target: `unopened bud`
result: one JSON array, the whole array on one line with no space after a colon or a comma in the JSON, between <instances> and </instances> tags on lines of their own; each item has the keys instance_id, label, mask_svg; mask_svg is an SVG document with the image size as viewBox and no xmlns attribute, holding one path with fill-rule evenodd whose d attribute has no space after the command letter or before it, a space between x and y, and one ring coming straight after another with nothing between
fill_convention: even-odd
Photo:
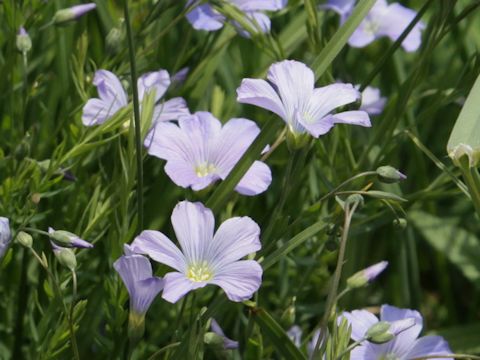
<instances>
[{"instance_id":1,"label":"unopened bud","mask_svg":"<svg viewBox=\"0 0 480 360\"><path fill-rule=\"evenodd\" d=\"M77 236L76 234L67 231L61 230L54 230L53 228L49 227L48 231L50 238L59 243L63 246L81 248L92 248L93 245Z\"/></svg>"},{"instance_id":2,"label":"unopened bud","mask_svg":"<svg viewBox=\"0 0 480 360\"><path fill-rule=\"evenodd\" d=\"M60 247L52 243L53 252L59 263L66 267L72 271L76 270L77 263L75 254L72 250L68 248Z\"/></svg>"},{"instance_id":3,"label":"unopened bud","mask_svg":"<svg viewBox=\"0 0 480 360\"><path fill-rule=\"evenodd\" d=\"M393 167L389 166L382 166L378 168L377 168L376 172L379 179L381 181L385 183L395 183L406 179L407 177L406 175L402 173L398 170Z\"/></svg>"},{"instance_id":4,"label":"unopened bud","mask_svg":"<svg viewBox=\"0 0 480 360\"><path fill-rule=\"evenodd\" d=\"M407 220L404 218L397 218L393 220L393 225L397 227L402 230L406 228L408 224Z\"/></svg>"},{"instance_id":5,"label":"unopened bud","mask_svg":"<svg viewBox=\"0 0 480 360\"><path fill-rule=\"evenodd\" d=\"M113 27L109 32L107 35L106 40L106 47L108 52L113 53L117 53L122 46L124 42L125 34L123 30L123 20L119 27Z\"/></svg>"},{"instance_id":6,"label":"unopened bud","mask_svg":"<svg viewBox=\"0 0 480 360\"><path fill-rule=\"evenodd\" d=\"M19 51L24 54L31 50L32 44L31 38L23 27L20 27L19 31L16 37L16 46L18 50Z\"/></svg>"},{"instance_id":7,"label":"unopened bud","mask_svg":"<svg viewBox=\"0 0 480 360\"><path fill-rule=\"evenodd\" d=\"M206 332L204 336L204 343L211 346L219 349L223 349L224 347L224 337L213 332Z\"/></svg>"},{"instance_id":8,"label":"unopened bud","mask_svg":"<svg viewBox=\"0 0 480 360\"><path fill-rule=\"evenodd\" d=\"M391 322L381 321L373 325L367 330L366 335L366 339L371 342L378 344L386 343L402 332L414 326L416 322L414 318L408 318L400 320Z\"/></svg>"},{"instance_id":9,"label":"unopened bud","mask_svg":"<svg viewBox=\"0 0 480 360\"><path fill-rule=\"evenodd\" d=\"M357 288L363 287L375 280L385 269L388 265L388 261L382 261L356 273L347 279L347 286L352 289Z\"/></svg>"},{"instance_id":10,"label":"unopened bud","mask_svg":"<svg viewBox=\"0 0 480 360\"><path fill-rule=\"evenodd\" d=\"M52 22L56 25L64 25L68 23L77 19L82 16L86 13L96 8L96 3L86 3L88 4L77 5L69 8L58 10L55 14Z\"/></svg>"},{"instance_id":11,"label":"unopened bud","mask_svg":"<svg viewBox=\"0 0 480 360\"><path fill-rule=\"evenodd\" d=\"M25 232L21 231L17 234L16 240L25 247L30 248L32 247L33 243L33 239L31 235Z\"/></svg>"},{"instance_id":12,"label":"unopened bud","mask_svg":"<svg viewBox=\"0 0 480 360\"><path fill-rule=\"evenodd\" d=\"M345 201L345 206L350 206L356 204L357 204L358 208L359 208L363 207L364 203L364 199L362 195L358 194L351 194L353 195L349 195Z\"/></svg>"}]
</instances>

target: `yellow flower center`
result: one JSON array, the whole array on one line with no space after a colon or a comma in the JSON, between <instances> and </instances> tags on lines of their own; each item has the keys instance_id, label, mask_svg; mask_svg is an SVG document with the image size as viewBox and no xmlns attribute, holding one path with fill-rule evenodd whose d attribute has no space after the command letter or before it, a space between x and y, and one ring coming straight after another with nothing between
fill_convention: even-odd
<instances>
[{"instance_id":1,"label":"yellow flower center","mask_svg":"<svg viewBox=\"0 0 480 360\"><path fill-rule=\"evenodd\" d=\"M203 163L198 165L197 165L195 169L196 175L199 177L205 177L216 172L216 168L213 164Z\"/></svg>"},{"instance_id":2,"label":"yellow flower center","mask_svg":"<svg viewBox=\"0 0 480 360\"><path fill-rule=\"evenodd\" d=\"M206 261L201 261L203 262L194 263L189 266L187 273L187 277L191 280L195 282L202 282L210 280L213 276L213 274L210 268L210 267Z\"/></svg>"}]
</instances>

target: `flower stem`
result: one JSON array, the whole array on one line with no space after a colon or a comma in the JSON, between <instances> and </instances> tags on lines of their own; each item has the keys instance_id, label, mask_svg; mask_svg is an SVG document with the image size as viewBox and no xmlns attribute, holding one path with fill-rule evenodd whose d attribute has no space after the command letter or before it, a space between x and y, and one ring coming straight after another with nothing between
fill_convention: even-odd
<instances>
[{"instance_id":1,"label":"flower stem","mask_svg":"<svg viewBox=\"0 0 480 360\"><path fill-rule=\"evenodd\" d=\"M348 346L345 350L340 353L341 354L337 356L336 360L341 360L343 356L352 351L355 347L359 346L362 342L366 340L366 338L362 338L357 341L356 341Z\"/></svg>"},{"instance_id":2,"label":"flower stem","mask_svg":"<svg viewBox=\"0 0 480 360\"><path fill-rule=\"evenodd\" d=\"M134 119L135 140L136 150L137 176L137 202L138 224L138 230L143 230L143 172L142 149L142 145L140 121L140 112L137 82L137 77L134 42L128 7L128 0L124 0L124 11L129 53L129 59L130 63L133 97Z\"/></svg>"},{"instance_id":3,"label":"flower stem","mask_svg":"<svg viewBox=\"0 0 480 360\"><path fill-rule=\"evenodd\" d=\"M74 354L74 358L76 359L80 359L74 328L74 309L75 301L77 294L77 278L76 273L73 269L72 274L72 284L73 282L72 298L70 307L69 320L68 318L71 336L72 346Z\"/></svg>"}]
</instances>

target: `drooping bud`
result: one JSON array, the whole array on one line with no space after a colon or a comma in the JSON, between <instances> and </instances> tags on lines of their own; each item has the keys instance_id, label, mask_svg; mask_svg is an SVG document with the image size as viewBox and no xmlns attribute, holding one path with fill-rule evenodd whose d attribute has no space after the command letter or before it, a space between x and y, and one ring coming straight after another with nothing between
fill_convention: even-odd
<instances>
[{"instance_id":1,"label":"drooping bud","mask_svg":"<svg viewBox=\"0 0 480 360\"><path fill-rule=\"evenodd\" d=\"M375 280L385 269L388 265L388 261L383 261L368 267L356 273L347 279L347 286L352 289L356 288L360 288L365 286Z\"/></svg>"},{"instance_id":2,"label":"drooping bud","mask_svg":"<svg viewBox=\"0 0 480 360\"><path fill-rule=\"evenodd\" d=\"M464 161L468 164L469 168L474 168L479 164L480 158L480 149L474 149L469 145L462 143L450 150L448 155L452 160L455 165L462 168L462 162ZM461 160L461 159L465 157L465 160Z\"/></svg>"},{"instance_id":3,"label":"drooping bud","mask_svg":"<svg viewBox=\"0 0 480 360\"><path fill-rule=\"evenodd\" d=\"M32 44L31 38L30 37L26 31L24 27L20 27L18 34L17 32L16 41L16 46L19 52L24 53L24 54L31 50Z\"/></svg>"},{"instance_id":4,"label":"drooping bud","mask_svg":"<svg viewBox=\"0 0 480 360\"><path fill-rule=\"evenodd\" d=\"M77 5L69 8L58 10L55 14L52 22L56 25L64 25L79 18L88 12L96 8L96 3L88 3L86 4Z\"/></svg>"},{"instance_id":5,"label":"drooping bud","mask_svg":"<svg viewBox=\"0 0 480 360\"><path fill-rule=\"evenodd\" d=\"M48 233L50 234L50 238L56 242L60 243L60 245L69 247L82 248L93 248L92 244L82 239L75 234L67 231L61 230L55 230L49 226Z\"/></svg>"},{"instance_id":6,"label":"drooping bud","mask_svg":"<svg viewBox=\"0 0 480 360\"><path fill-rule=\"evenodd\" d=\"M415 318L407 318L400 320L391 322L381 321L377 322L368 329L366 333L366 339L371 342L378 344L382 344L388 342L393 339L399 334L415 325Z\"/></svg>"},{"instance_id":7,"label":"drooping bud","mask_svg":"<svg viewBox=\"0 0 480 360\"><path fill-rule=\"evenodd\" d=\"M382 166L378 168L377 168L376 172L379 180L382 182L387 183L395 183L407 179L407 176L398 170L393 167L389 166Z\"/></svg>"},{"instance_id":8,"label":"drooping bud","mask_svg":"<svg viewBox=\"0 0 480 360\"><path fill-rule=\"evenodd\" d=\"M16 239L22 246L29 248L31 248L33 244L33 239L31 235L25 232L21 231L17 234Z\"/></svg>"},{"instance_id":9,"label":"drooping bud","mask_svg":"<svg viewBox=\"0 0 480 360\"><path fill-rule=\"evenodd\" d=\"M407 220L404 218L397 218L393 220L393 225L398 228L402 230L406 228L408 224Z\"/></svg>"},{"instance_id":10,"label":"drooping bud","mask_svg":"<svg viewBox=\"0 0 480 360\"><path fill-rule=\"evenodd\" d=\"M72 271L76 270L77 263L75 253L71 249L63 247L58 246L52 242L51 243L55 257L56 257L60 264L66 267Z\"/></svg>"},{"instance_id":11,"label":"drooping bud","mask_svg":"<svg viewBox=\"0 0 480 360\"><path fill-rule=\"evenodd\" d=\"M7 250L10 242L11 240L11 232L9 224L9 219L4 217L0 217L0 259L3 257Z\"/></svg>"},{"instance_id":12,"label":"drooping bud","mask_svg":"<svg viewBox=\"0 0 480 360\"><path fill-rule=\"evenodd\" d=\"M345 206L350 206L356 204L357 204L358 208L359 208L363 207L364 203L364 199L362 195L358 194L351 194L353 195L349 195L345 201Z\"/></svg>"}]
</instances>

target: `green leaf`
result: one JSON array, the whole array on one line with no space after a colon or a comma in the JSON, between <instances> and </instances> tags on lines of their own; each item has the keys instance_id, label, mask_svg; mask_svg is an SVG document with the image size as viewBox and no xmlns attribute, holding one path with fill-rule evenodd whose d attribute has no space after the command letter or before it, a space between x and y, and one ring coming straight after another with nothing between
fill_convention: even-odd
<instances>
[{"instance_id":1,"label":"green leaf","mask_svg":"<svg viewBox=\"0 0 480 360\"><path fill-rule=\"evenodd\" d=\"M322 75L347 43L351 35L360 24L365 17L376 2L376 0L365 0L360 2L355 8L352 14L343 25L333 36L327 44L314 60L311 67L315 73L316 81Z\"/></svg>"},{"instance_id":2,"label":"green leaf","mask_svg":"<svg viewBox=\"0 0 480 360\"><path fill-rule=\"evenodd\" d=\"M283 329L266 310L259 308L252 309L252 317L262 330L264 337L270 341L282 358L294 360L300 359L305 360L306 358L299 350L291 340Z\"/></svg>"},{"instance_id":3,"label":"green leaf","mask_svg":"<svg viewBox=\"0 0 480 360\"><path fill-rule=\"evenodd\" d=\"M432 246L438 251L444 254L450 261L453 264L461 270L464 275L478 287L480 287L480 264L478 260L480 256L479 240L475 235L459 227L454 223L455 219L450 219L440 218L419 210L409 212L409 220L414 225L427 241Z\"/></svg>"}]
</instances>

